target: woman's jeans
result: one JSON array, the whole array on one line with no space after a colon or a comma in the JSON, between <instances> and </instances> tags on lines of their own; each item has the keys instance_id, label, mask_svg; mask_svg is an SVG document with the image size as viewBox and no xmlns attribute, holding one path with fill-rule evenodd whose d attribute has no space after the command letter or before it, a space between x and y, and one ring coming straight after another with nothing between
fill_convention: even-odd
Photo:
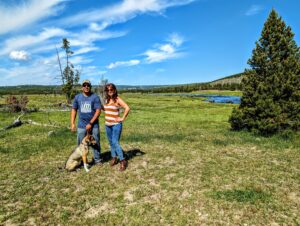
<instances>
[{"instance_id":1,"label":"woman's jeans","mask_svg":"<svg viewBox=\"0 0 300 226\"><path fill-rule=\"evenodd\" d=\"M94 127L92 130L92 134L94 138L96 141L96 145L92 147L93 151L93 154L95 163L99 163L101 161L100 156L101 151L100 142L100 137L99 128ZM86 129L82 128L77 128L77 140L78 146L81 143L83 139L86 135Z\"/></svg>"},{"instance_id":2,"label":"woman's jeans","mask_svg":"<svg viewBox=\"0 0 300 226\"><path fill-rule=\"evenodd\" d=\"M122 123L118 123L118 124L110 126L105 126L106 128L106 132L107 136L110 146L111 155L113 158L117 156L118 155L120 161L124 160L123 150L122 149L119 143L120 138L122 130Z\"/></svg>"}]
</instances>

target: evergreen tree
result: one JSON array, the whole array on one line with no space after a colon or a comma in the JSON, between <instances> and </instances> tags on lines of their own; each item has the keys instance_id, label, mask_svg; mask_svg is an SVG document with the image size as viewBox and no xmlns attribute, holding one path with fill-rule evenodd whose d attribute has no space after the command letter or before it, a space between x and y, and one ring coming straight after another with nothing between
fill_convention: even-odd
<instances>
[{"instance_id":1,"label":"evergreen tree","mask_svg":"<svg viewBox=\"0 0 300 226\"><path fill-rule=\"evenodd\" d=\"M62 92L66 95L68 104L69 102L70 104L73 97L74 97L76 93L75 86L76 85L78 84L80 77L80 72L77 70L76 69L74 73L74 66L69 60L70 56L74 53L71 50L69 41L65 38L64 37L62 47L65 51L66 55L66 66L62 74L62 84L63 82L62 88Z\"/></svg>"},{"instance_id":2,"label":"evergreen tree","mask_svg":"<svg viewBox=\"0 0 300 226\"><path fill-rule=\"evenodd\" d=\"M245 129L250 130L258 130L261 134L266 135L272 134L287 129L299 130L300 126L300 51L296 43L293 39L294 35L291 29L273 9L264 25L259 41L256 42L256 46L252 53L252 57L247 61L251 68L245 70L245 74L242 83L243 94L240 105L238 109L234 109L229 120L231 124L232 129L237 130Z\"/></svg>"}]
</instances>

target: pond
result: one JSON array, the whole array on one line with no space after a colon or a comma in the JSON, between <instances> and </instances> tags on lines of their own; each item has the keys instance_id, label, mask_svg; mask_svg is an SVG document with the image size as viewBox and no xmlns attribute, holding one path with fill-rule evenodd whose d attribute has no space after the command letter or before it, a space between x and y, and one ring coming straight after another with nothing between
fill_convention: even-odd
<instances>
[{"instance_id":1,"label":"pond","mask_svg":"<svg viewBox=\"0 0 300 226\"><path fill-rule=\"evenodd\" d=\"M204 102L217 103L225 103L236 104L240 104L241 98L240 96L226 96L218 95L200 94L186 94L179 93L181 94L155 94L153 95L171 96L177 96L194 97L198 97L205 98Z\"/></svg>"}]
</instances>

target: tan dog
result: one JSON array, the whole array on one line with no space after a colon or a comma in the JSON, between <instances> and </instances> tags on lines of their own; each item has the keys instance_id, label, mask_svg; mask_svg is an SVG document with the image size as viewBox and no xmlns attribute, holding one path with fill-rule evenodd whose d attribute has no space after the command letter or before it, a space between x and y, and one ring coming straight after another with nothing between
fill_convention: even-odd
<instances>
[{"instance_id":1,"label":"tan dog","mask_svg":"<svg viewBox=\"0 0 300 226\"><path fill-rule=\"evenodd\" d=\"M76 169L77 167L81 165L81 161L83 161L86 172L89 172L87 161L87 156L89 151L89 147L96 144L96 141L92 135L88 134L83 138L83 139L81 143L72 153L68 159L66 163L65 167L68 171L72 171Z\"/></svg>"}]
</instances>

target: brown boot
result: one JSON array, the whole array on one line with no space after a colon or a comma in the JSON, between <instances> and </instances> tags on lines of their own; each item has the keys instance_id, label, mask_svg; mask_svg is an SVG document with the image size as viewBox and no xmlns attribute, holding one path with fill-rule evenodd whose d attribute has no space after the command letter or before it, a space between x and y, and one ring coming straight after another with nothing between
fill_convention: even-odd
<instances>
[{"instance_id":1,"label":"brown boot","mask_svg":"<svg viewBox=\"0 0 300 226\"><path fill-rule=\"evenodd\" d=\"M118 161L117 157L116 157L112 158L112 160L110 162L110 166L113 166L117 164L118 162Z\"/></svg>"},{"instance_id":2,"label":"brown boot","mask_svg":"<svg viewBox=\"0 0 300 226\"><path fill-rule=\"evenodd\" d=\"M119 170L122 171L124 171L127 167L127 162L124 158L124 160L120 161L120 166Z\"/></svg>"}]
</instances>

